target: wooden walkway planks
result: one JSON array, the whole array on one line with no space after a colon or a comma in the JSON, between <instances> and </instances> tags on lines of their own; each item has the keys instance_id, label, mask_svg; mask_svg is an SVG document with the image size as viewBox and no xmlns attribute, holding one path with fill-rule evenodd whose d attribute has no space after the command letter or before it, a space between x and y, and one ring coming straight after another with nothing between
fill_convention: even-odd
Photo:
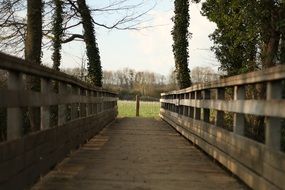
<instances>
[{"instance_id":1,"label":"wooden walkway planks","mask_svg":"<svg viewBox=\"0 0 285 190\"><path fill-rule=\"evenodd\" d=\"M189 189L193 190L214 189L224 189L228 190L233 189L247 189L246 187L217 165L203 153L186 140L167 124L159 120L139 118L119 118L112 125L104 129L100 134L96 136L80 149L67 158L59 165L32 188L35 189L48 189L53 190L60 189L83 190L88 189L109 190L126 189L148 190L152 189L157 190Z\"/></svg>"}]
</instances>

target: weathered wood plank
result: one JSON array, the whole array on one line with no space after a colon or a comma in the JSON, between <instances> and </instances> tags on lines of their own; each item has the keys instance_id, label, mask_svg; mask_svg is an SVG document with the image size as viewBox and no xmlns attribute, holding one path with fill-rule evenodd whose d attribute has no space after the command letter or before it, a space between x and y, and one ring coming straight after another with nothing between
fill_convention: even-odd
<instances>
[{"instance_id":1,"label":"weathered wood plank","mask_svg":"<svg viewBox=\"0 0 285 190\"><path fill-rule=\"evenodd\" d=\"M106 102L112 102L117 101L117 98L109 97L104 98L98 97L89 97L71 94L67 94L64 96L58 95L60 94L50 93L42 93L23 90L0 90L0 100L1 98L0 105L2 107L18 107L33 106L35 107L51 105L65 104L72 103L79 103L77 102L87 103L91 102L92 103L99 103L103 101Z\"/></svg>"},{"instance_id":2,"label":"weathered wood plank","mask_svg":"<svg viewBox=\"0 0 285 190\"><path fill-rule=\"evenodd\" d=\"M184 134L192 136L193 143L196 143L197 139L206 143L203 147L212 147L216 150L222 152L217 155L211 153L212 149L208 150L210 155L219 159L220 154L226 155L226 160L220 160L220 162L231 170L232 165L228 165L227 161L235 162L236 167L241 170L249 175L246 178L242 172L232 171L234 173L247 183L254 189L269 188L276 188L273 186L277 186L282 189L281 187L285 187L285 183L283 179L285 178L285 154L277 151L274 151L268 148L263 144L254 141L225 130L221 128L218 128L202 121L196 121L190 118L178 115L178 114L162 110L161 111L162 117L167 119L167 121L184 131ZM249 176L256 182L253 183L249 180ZM268 183L276 184L271 187L267 185ZM262 186L256 183L262 183ZM249 171L243 171L245 169Z\"/></svg>"},{"instance_id":3,"label":"weathered wood plank","mask_svg":"<svg viewBox=\"0 0 285 190\"><path fill-rule=\"evenodd\" d=\"M178 105L182 105L189 106L199 108L213 109L217 110L237 113L248 114L276 117L281 117L285 118L285 100L231 100L227 101L223 100L180 100L180 104ZM174 101L170 101L166 99L161 99L161 102L166 103L171 103Z\"/></svg>"},{"instance_id":4,"label":"weathered wood plank","mask_svg":"<svg viewBox=\"0 0 285 190\"><path fill-rule=\"evenodd\" d=\"M23 114L21 108L17 107L15 108L8 108L7 111L7 126L9 126L7 129L7 139L9 140L13 140L21 137L23 133L22 128L23 130L23 122L22 124L23 118ZM23 77L22 73L12 72L10 72L8 78L8 89L13 90L22 90L24 87ZM3 99L0 96L0 102L4 102L9 100Z\"/></svg>"},{"instance_id":5,"label":"weathered wood plank","mask_svg":"<svg viewBox=\"0 0 285 190\"><path fill-rule=\"evenodd\" d=\"M197 145L201 148L211 156L218 161L241 179L248 185L252 188L254 189L265 190L270 189L274 190L278 190L279 188L270 183L266 180L257 175L246 167L245 167L241 164L222 151L216 148L202 139L190 133L179 125L172 121L172 120L162 116L164 120L168 122L170 124L180 133L185 137Z\"/></svg>"},{"instance_id":6,"label":"weathered wood plank","mask_svg":"<svg viewBox=\"0 0 285 190\"><path fill-rule=\"evenodd\" d=\"M213 163L205 154L197 149L173 130L170 126L163 122L158 120L142 118L124 118L118 120L99 134L93 138L77 152L64 161L53 171L36 184L32 189L107 189L111 190L124 189L159 189L163 190L184 189L232 189L248 189L243 185L218 166Z\"/></svg>"},{"instance_id":7,"label":"weathered wood plank","mask_svg":"<svg viewBox=\"0 0 285 190\"><path fill-rule=\"evenodd\" d=\"M285 78L285 65L280 65L278 66L272 67L265 70L257 71L230 77L216 81L212 82L194 85L188 88L180 90L173 91L160 94L163 96L168 95L179 94L188 93L194 91L207 89L211 89L218 88L234 86L252 84L264 82L268 81L281 80Z\"/></svg>"},{"instance_id":8,"label":"weathered wood plank","mask_svg":"<svg viewBox=\"0 0 285 190\"><path fill-rule=\"evenodd\" d=\"M104 127L115 119L117 110L115 109L103 110L100 114L95 115L91 115L88 117L77 119L66 123L60 127L52 128L32 133L22 138L7 142L0 143L0 189L20 189L26 188L29 184L30 185L42 175L47 173L52 167L66 157L66 155L70 153L70 150L73 150L78 147L91 137L97 133Z\"/></svg>"},{"instance_id":9,"label":"weathered wood plank","mask_svg":"<svg viewBox=\"0 0 285 190\"><path fill-rule=\"evenodd\" d=\"M117 95L117 93L110 91L97 87L92 86L86 83L79 80L74 77L64 73L56 71L53 69L40 65L34 64L30 64L26 61L22 59L5 54L1 52L0 53L0 69L2 69L10 71L18 72L31 75L40 77L41 78L46 78L59 81L64 82L68 84L76 85L89 90L93 90L97 91L104 92L114 95Z\"/></svg>"},{"instance_id":10,"label":"weathered wood plank","mask_svg":"<svg viewBox=\"0 0 285 190\"><path fill-rule=\"evenodd\" d=\"M281 148L281 132L282 122L282 118L267 117L266 119L265 126L265 141L266 145L273 149L280 150ZM274 100L282 100L282 98L283 86L281 81L276 81L278 82L273 81L267 83L266 93L266 97L267 101ZM278 109L278 107L273 107L276 109ZM278 110L281 111L282 113L282 110ZM274 106L276 105L271 105ZM269 115L264 115L267 116Z\"/></svg>"}]
</instances>

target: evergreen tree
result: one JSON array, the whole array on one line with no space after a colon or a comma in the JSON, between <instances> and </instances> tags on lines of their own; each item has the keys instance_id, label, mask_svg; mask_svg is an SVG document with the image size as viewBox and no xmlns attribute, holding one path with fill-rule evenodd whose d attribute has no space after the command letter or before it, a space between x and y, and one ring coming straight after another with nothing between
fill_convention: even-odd
<instances>
[{"instance_id":1,"label":"evergreen tree","mask_svg":"<svg viewBox=\"0 0 285 190\"><path fill-rule=\"evenodd\" d=\"M92 84L96 86L102 87L102 70L99 52L99 49L96 40L94 28L93 21L89 7L87 5L85 0L77 0L78 8L79 11L82 19L82 22L84 30L84 39L86 46L88 61L88 76Z\"/></svg>"},{"instance_id":2,"label":"evergreen tree","mask_svg":"<svg viewBox=\"0 0 285 190\"><path fill-rule=\"evenodd\" d=\"M172 34L174 43L173 44L173 51L175 60L175 64L176 70L175 70L178 83L178 84L181 89L184 88L191 86L190 71L188 67L188 48L189 44L188 40L191 35L188 30L190 17L189 14L189 1L187 0L175 0L174 3L175 9L174 11L175 15L172 19L174 23L174 27L171 33Z\"/></svg>"},{"instance_id":3,"label":"evergreen tree","mask_svg":"<svg viewBox=\"0 0 285 190\"><path fill-rule=\"evenodd\" d=\"M60 70L59 67L61 63L61 50L62 46L61 44L63 33L62 22L63 24L63 4L62 0L53 0L54 6L55 4L55 9L53 17L53 26L52 30L53 36L54 36L52 40L53 44L53 52L52 56L53 64L53 69L57 70L58 71Z\"/></svg>"}]
</instances>

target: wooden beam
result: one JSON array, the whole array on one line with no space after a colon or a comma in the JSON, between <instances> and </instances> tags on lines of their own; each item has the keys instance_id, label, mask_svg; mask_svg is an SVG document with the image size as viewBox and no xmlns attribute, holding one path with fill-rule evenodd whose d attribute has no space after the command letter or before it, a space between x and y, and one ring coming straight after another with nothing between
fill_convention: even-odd
<instances>
[{"instance_id":1,"label":"wooden beam","mask_svg":"<svg viewBox=\"0 0 285 190\"><path fill-rule=\"evenodd\" d=\"M273 117L267 117L266 119L265 138L265 144L271 148L275 149L276 150L280 150L281 146L281 132L282 120L281 118ZM266 95L266 99L269 100L278 100L282 99L282 92L283 88L282 81L274 81L272 82L268 82L267 84ZM279 108L275 107L272 105L273 108L277 109Z\"/></svg>"},{"instance_id":2,"label":"wooden beam","mask_svg":"<svg viewBox=\"0 0 285 190\"><path fill-rule=\"evenodd\" d=\"M23 114L21 109L18 105L17 107L9 108L7 110L7 140L11 140L16 139L21 137L23 133ZM7 82L9 91L10 90L14 90L23 89L24 87L23 76L21 73L13 72L10 71L8 76L8 80ZM2 98L0 102L4 103Z\"/></svg>"},{"instance_id":3,"label":"wooden beam","mask_svg":"<svg viewBox=\"0 0 285 190\"><path fill-rule=\"evenodd\" d=\"M280 80L285 78L285 65L277 65L279 66L272 67L265 70L262 70L248 73L230 77L207 83L199 84L197 84L185 89L172 91L166 93L162 93L161 96L176 94L188 93L191 92L199 90L210 89L220 88L225 87L237 86L241 85L254 84L263 82L276 80Z\"/></svg>"},{"instance_id":4,"label":"wooden beam","mask_svg":"<svg viewBox=\"0 0 285 190\"><path fill-rule=\"evenodd\" d=\"M245 127L245 117L243 113L234 113L234 118L233 129L234 133L241 135L244 135ZM241 100L245 99L245 90L244 86L235 86L234 89L234 100Z\"/></svg>"},{"instance_id":5,"label":"wooden beam","mask_svg":"<svg viewBox=\"0 0 285 190\"><path fill-rule=\"evenodd\" d=\"M285 117L285 100L278 100L274 99L272 100L228 100L230 101L222 100L181 100L180 103L182 105L190 106L198 108L205 108L218 110L223 111L238 113L257 115L263 116L280 117ZM166 103L173 102L164 99L160 100Z\"/></svg>"}]
</instances>

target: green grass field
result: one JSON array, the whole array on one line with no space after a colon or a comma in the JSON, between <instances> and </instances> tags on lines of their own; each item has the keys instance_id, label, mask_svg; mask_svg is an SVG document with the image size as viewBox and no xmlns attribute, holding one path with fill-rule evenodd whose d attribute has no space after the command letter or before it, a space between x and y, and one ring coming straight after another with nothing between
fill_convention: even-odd
<instances>
[{"instance_id":1,"label":"green grass field","mask_svg":"<svg viewBox=\"0 0 285 190\"><path fill-rule=\"evenodd\" d=\"M140 117L153 117L151 118L159 117L160 106L160 102L140 102ZM118 116L121 117L135 117L136 111L136 102L134 101L118 101Z\"/></svg>"}]
</instances>

